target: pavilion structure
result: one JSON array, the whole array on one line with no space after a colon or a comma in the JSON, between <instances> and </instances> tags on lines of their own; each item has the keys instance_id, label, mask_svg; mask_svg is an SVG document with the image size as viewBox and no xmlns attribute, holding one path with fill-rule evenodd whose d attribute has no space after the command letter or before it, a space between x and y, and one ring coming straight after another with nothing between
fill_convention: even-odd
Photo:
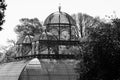
<instances>
[{"instance_id":1,"label":"pavilion structure","mask_svg":"<svg viewBox=\"0 0 120 80\"><path fill-rule=\"evenodd\" d=\"M53 13L48 16L44 22L44 26L46 27L45 31L41 34L39 34L34 36L28 33L27 33L18 40L17 45L17 50L15 60L10 62L1 64L0 67L0 80L78 80L79 76L75 69L77 67L76 65L79 61L79 56L77 56L69 49L77 49L82 44L79 40L78 31L77 33L77 28L76 24L74 20L70 15L66 13L61 11L61 7L59 7L59 11Z\"/></svg>"},{"instance_id":2,"label":"pavilion structure","mask_svg":"<svg viewBox=\"0 0 120 80\"><path fill-rule=\"evenodd\" d=\"M68 14L64 12L61 11L61 7L59 5L59 11L53 13L48 16L44 22L44 25L45 29L43 33L38 35L33 36L29 34L27 34L22 38L19 40L18 40L17 44L19 47L17 54L15 58L16 59L31 58L48 59L77 59L75 54L70 53L72 52L62 53L63 49L67 49L66 50L72 47L79 46L80 44L78 33L78 32L75 20Z\"/></svg>"}]
</instances>

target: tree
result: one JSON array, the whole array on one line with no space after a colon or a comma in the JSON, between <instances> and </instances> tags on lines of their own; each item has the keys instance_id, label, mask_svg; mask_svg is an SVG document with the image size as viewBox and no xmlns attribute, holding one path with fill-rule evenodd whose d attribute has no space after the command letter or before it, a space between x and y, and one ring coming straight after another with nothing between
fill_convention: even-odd
<instances>
[{"instance_id":1,"label":"tree","mask_svg":"<svg viewBox=\"0 0 120 80\"><path fill-rule=\"evenodd\" d=\"M80 63L77 64L77 71L80 75L80 79L85 80L98 80L103 79L101 80L106 80L111 79L109 80L118 79L119 73L119 65L116 63L119 63L119 56L118 58L119 52L119 45L118 45L120 41L119 36L120 29L119 28L119 20L115 21L116 20L111 20L114 22L105 23L99 19L98 18L94 18L88 15L84 14L79 14L75 17L79 17L78 18L77 20L76 18L79 28L80 26L79 31L81 35L81 42L85 42L86 43L81 46L80 56L82 53L82 57L80 57Z\"/></svg>"},{"instance_id":2,"label":"tree","mask_svg":"<svg viewBox=\"0 0 120 80\"><path fill-rule=\"evenodd\" d=\"M21 18L23 19L20 19L21 24L20 24L15 27L15 31L18 35L18 39L17 43L19 44L19 41L21 44L21 41L31 41L33 38L34 37L37 35L41 35L43 33L44 29L41 22L37 19L39 18L30 19L26 18ZM23 47L22 45L22 49L19 45L17 48L18 50L21 49L22 51L21 52L23 55L27 55L30 51L32 47L31 45L27 45L27 47L25 44ZM19 53L20 52L17 53L18 55Z\"/></svg>"},{"instance_id":3,"label":"tree","mask_svg":"<svg viewBox=\"0 0 120 80\"><path fill-rule=\"evenodd\" d=\"M16 45L16 41L11 39L8 39L7 41L11 46L15 46Z\"/></svg>"},{"instance_id":4,"label":"tree","mask_svg":"<svg viewBox=\"0 0 120 80\"><path fill-rule=\"evenodd\" d=\"M91 28L96 27L101 24L100 23L100 22L97 18L93 18L92 16L86 14L78 13L79 14L73 14L72 16L75 21L76 21L79 31L79 35L80 33L81 38L84 38L88 36L89 34L89 30L86 28Z\"/></svg>"},{"instance_id":5,"label":"tree","mask_svg":"<svg viewBox=\"0 0 120 80\"><path fill-rule=\"evenodd\" d=\"M33 36L37 34L41 34L43 32L43 28L41 23L40 22L37 18L31 19L25 18L21 18L23 19L20 19L21 24L16 26L15 28L15 32L20 36L22 36L28 34L33 35Z\"/></svg>"},{"instance_id":6,"label":"tree","mask_svg":"<svg viewBox=\"0 0 120 80\"><path fill-rule=\"evenodd\" d=\"M120 45L120 19L116 18L118 19L111 19L112 22L108 23L101 22L99 26L98 24L98 27L86 28L89 32L89 34L86 39L90 42L86 42L86 44L83 44L82 49L83 53L82 62L81 62L77 64L78 68L79 69L77 69L80 74L80 79L83 80L118 80L120 79L119 75L120 76ZM81 67L82 65L82 69Z\"/></svg>"},{"instance_id":7,"label":"tree","mask_svg":"<svg viewBox=\"0 0 120 80\"><path fill-rule=\"evenodd\" d=\"M6 8L7 5L6 5L4 0L0 0L0 26L4 23L5 19L4 21L4 16L6 15L4 15ZM2 27L0 27L0 31L1 29L2 31Z\"/></svg>"},{"instance_id":8,"label":"tree","mask_svg":"<svg viewBox=\"0 0 120 80\"><path fill-rule=\"evenodd\" d=\"M79 61L81 61L76 65L77 67L75 69L78 74L79 72L80 77L79 75L79 79L84 79L88 76L87 73L89 73L91 71L95 64L94 55L92 51L93 51L94 42L93 44L92 41L93 43L93 38L92 40L91 35L94 30L100 28L98 27L103 25L99 18L95 18L91 16L86 14L79 13L77 14L72 15L73 19L76 21L78 28L80 37L80 41L85 43L79 47L80 51L79 49L79 55L78 54L76 55L81 57L79 57ZM91 78L90 78L91 80L93 79Z\"/></svg>"},{"instance_id":9,"label":"tree","mask_svg":"<svg viewBox=\"0 0 120 80\"><path fill-rule=\"evenodd\" d=\"M0 63L9 62L9 61L13 61L16 53L16 48L17 48L15 44L16 44L16 41L12 40L8 40L9 45L5 46L1 46L0 49L2 52L0 54Z\"/></svg>"}]
</instances>

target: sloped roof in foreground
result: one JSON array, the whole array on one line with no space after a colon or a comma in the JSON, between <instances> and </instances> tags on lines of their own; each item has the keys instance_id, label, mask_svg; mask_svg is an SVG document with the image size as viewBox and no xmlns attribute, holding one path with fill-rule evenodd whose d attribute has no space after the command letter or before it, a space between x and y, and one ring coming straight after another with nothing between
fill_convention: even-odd
<instances>
[{"instance_id":1,"label":"sloped roof in foreground","mask_svg":"<svg viewBox=\"0 0 120 80\"><path fill-rule=\"evenodd\" d=\"M26 60L22 61L16 62L5 63L0 65L0 80L18 80L20 75L24 68L29 62L30 61L24 61Z\"/></svg>"},{"instance_id":2,"label":"sloped roof in foreground","mask_svg":"<svg viewBox=\"0 0 120 80\"><path fill-rule=\"evenodd\" d=\"M38 64L34 62L30 63L26 66L24 70L21 74L19 80L77 80L78 75L75 71L74 69L75 65L75 62L71 62L63 60L40 60L38 63L40 62L40 64Z\"/></svg>"},{"instance_id":3,"label":"sloped roof in foreground","mask_svg":"<svg viewBox=\"0 0 120 80\"><path fill-rule=\"evenodd\" d=\"M25 61L12 62L3 64L0 65L0 80L40 80L38 79L43 80L77 80L77 75L78 75L75 71L74 69L75 65L75 61L70 62L72 61L62 60L47 60L49 59L43 60L39 60L37 58L27 61L23 60Z\"/></svg>"}]
</instances>

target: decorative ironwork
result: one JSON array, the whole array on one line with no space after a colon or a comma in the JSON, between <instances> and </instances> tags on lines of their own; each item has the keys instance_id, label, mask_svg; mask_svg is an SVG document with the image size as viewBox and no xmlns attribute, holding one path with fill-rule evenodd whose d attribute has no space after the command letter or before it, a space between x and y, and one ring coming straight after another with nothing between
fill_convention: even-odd
<instances>
[{"instance_id":1,"label":"decorative ironwork","mask_svg":"<svg viewBox=\"0 0 120 80\"><path fill-rule=\"evenodd\" d=\"M81 44L79 40L78 33L76 27L76 23L70 15L66 13L61 11L61 6L59 6L59 11L53 13L48 16L44 22L44 26L46 26L46 27L45 31L41 34L37 35L33 38L34 37L30 37L30 35L27 35L27 39L25 35L24 39L20 42L18 42L21 47L26 47L31 46L30 50L27 53L27 55L20 52L19 54L21 54L22 53L22 55L18 55L15 59L17 59L32 58L36 57L40 59L77 59L77 57L73 54L69 53L67 54L63 54L62 51L63 48L67 50L67 47L77 46ZM28 41L30 42L28 44L27 40ZM30 41L28 40L32 40L33 41Z\"/></svg>"}]
</instances>

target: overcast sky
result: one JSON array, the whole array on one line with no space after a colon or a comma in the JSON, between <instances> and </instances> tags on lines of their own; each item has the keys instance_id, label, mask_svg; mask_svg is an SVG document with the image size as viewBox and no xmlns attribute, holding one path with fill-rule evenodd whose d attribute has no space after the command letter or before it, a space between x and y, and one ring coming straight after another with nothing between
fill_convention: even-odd
<instances>
[{"instance_id":1,"label":"overcast sky","mask_svg":"<svg viewBox=\"0 0 120 80\"><path fill-rule=\"evenodd\" d=\"M100 16L102 18L106 16L104 15L112 15L114 10L119 18L120 16L120 1L118 0L6 0L7 8L7 10L5 12L5 19L6 21L3 26L4 30L3 29L0 33L0 46L3 45L7 45L6 43L7 39L16 39L16 36L14 32L14 27L19 24L19 19L24 18L33 18L37 17L40 21L44 21L47 16L53 12L54 12L58 11L58 7L60 2L62 7L61 11L66 12L69 14L77 13L79 12L88 14L94 17L96 16Z\"/></svg>"}]
</instances>

